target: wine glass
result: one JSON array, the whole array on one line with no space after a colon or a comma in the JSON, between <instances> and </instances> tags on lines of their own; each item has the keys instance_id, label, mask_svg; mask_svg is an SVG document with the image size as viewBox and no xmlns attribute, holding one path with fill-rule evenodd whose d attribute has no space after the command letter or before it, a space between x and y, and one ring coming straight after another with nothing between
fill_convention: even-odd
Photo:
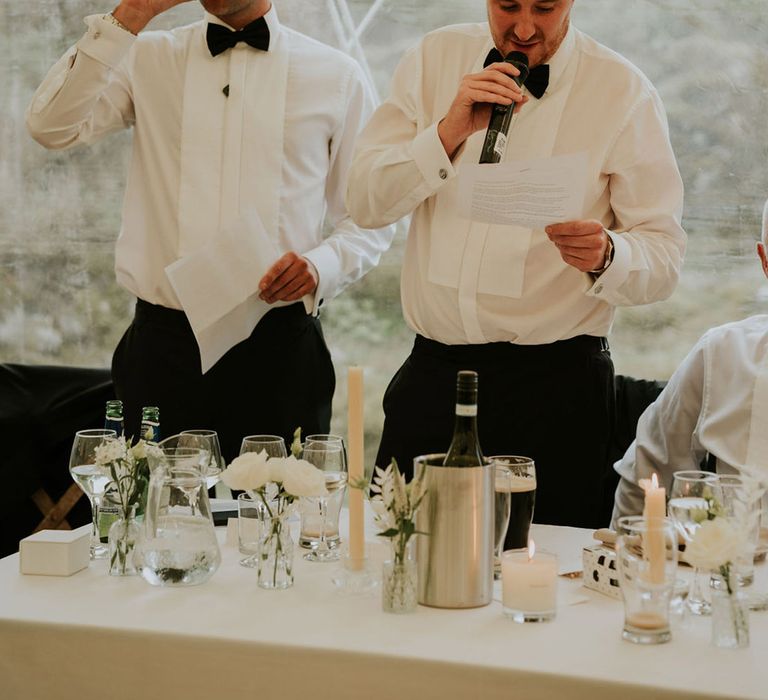
<instances>
[{"instance_id":1,"label":"wine glass","mask_svg":"<svg viewBox=\"0 0 768 700\"><path fill-rule=\"evenodd\" d=\"M103 429L77 430L74 440L69 462L69 470L72 477L90 501L92 513L92 529L90 543L90 559L99 559L107 556L108 549L106 545L100 542L98 530L98 512L102 496L110 479L108 472L96 465L95 453L96 449L107 441L117 437L115 430Z\"/></svg>"},{"instance_id":2,"label":"wine glass","mask_svg":"<svg viewBox=\"0 0 768 700\"><path fill-rule=\"evenodd\" d=\"M501 464L494 464L494 489L495 493L494 502L494 579L499 580L501 576L501 554L510 519L512 488L512 471L508 466Z\"/></svg>"},{"instance_id":3,"label":"wine glass","mask_svg":"<svg viewBox=\"0 0 768 700\"><path fill-rule=\"evenodd\" d=\"M686 470L674 472L668 507L669 513L686 544L690 542L703 521L707 520L709 511L717 494L717 476L712 473L699 470ZM686 602L687 608L695 615L711 615L711 604L704 596L701 584L701 570L695 567Z\"/></svg>"},{"instance_id":4,"label":"wine glass","mask_svg":"<svg viewBox=\"0 0 768 700\"><path fill-rule=\"evenodd\" d=\"M302 459L308 462L324 473L327 495L305 500L304 518L302 537L309 542L312 550L303 556L307 561L334 561L339 559L339 547L338 520L347 480L347 469L342 446L334 441L305 443L302 453Z\"/></svg>"},{"instance_id":5,"label":"wine glass","mask_svg":"<svg viewBox=\"0 0 768 700\"><path fill-rule=\"evenodd\" d=\"M285 442L282 437L274 435L253 435L243 438L239 455L249 452L254 452L258 453L264 451L268 457L273 458L287 457L287 451Z\"/></svg>"},{"instance_id":6,"label":"wine glass","mask_svg":"<svg viewBox=\"0 0 768 700\"><path fill-rule=\"evenodd\" d=\"M204 429L195 429L193 430L183 430L179 435L178 446L201 449L208 457L204 473L206 480L206 486L209 490L220 480L221 474L224 467L217 431Z\"/></svg>"},{"instance_id":7,"label":"wine glass","mask_svg":"<svg viewBox=\"0 0 768 700\"><path fill-rule=\"evenodd\" d=\"M315 446L314 443L320 443L321 445L330 444L334 444L340 446L342 453L342 459L344 463L346 472L347 458L346 446L344 440L341 436L333 434L313 434L306 437L301 449L303 449L309 446Z\"/></svg>"},{"instance_id":8,"label":"wine glass","mask_svg":"<svg viewBox=\"0 0 768 700\"><path fill-rule=\"evenodd\" d=\"M342 437L334 434L312 434L307 436L304 441L304 446L310 445L317 442L325 444L326 443L332 443L340 445L344 454L343 456L346 463L346 448Z\"/></svg>"}]
</instances>

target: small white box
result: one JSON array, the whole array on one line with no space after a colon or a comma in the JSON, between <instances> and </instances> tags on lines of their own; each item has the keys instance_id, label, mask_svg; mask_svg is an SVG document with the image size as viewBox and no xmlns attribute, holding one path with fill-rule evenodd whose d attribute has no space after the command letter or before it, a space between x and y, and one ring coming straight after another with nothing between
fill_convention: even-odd
<instances>
[{"instance_id":1,"label":"small white box","mask_svg":"<svg viewBox=\"0 0 768 700\"><path fill-rule=\"evenodd\" d=\"M90 542L91 524L72 530L43 530L20 540L20 573L25 574L63 576L69 576L87 567L90 560Z\"/></svg>"},{"instance_id":2,"label":"small white box","mask_svg":"<svg viewBox=\"0 0 768 700\"><path fill-rule=\"evenodd\" d=\"M583 548L583 585L587 588L591 589L616 599L621 599L615 549L602 545L596 545Z\"/></svg>"}]
</instances>

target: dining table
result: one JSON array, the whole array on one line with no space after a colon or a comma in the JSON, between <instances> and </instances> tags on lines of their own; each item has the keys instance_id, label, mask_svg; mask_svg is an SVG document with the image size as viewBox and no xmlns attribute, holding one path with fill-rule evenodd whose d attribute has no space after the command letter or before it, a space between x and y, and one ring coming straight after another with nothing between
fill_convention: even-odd
<instances>
[{"instance_id":1,"label":"dining table","mask_svg":"<svg viewBox=\"0 0 768 700\"><path fill-rule=\"evenodd\" d=\"M768 611L750 614L751 643L746 649L730 650L714 647L710 641L711 618L687 614L680 604L672 614L672 641L657 645L638 645L622 640L623 602L585 587L579 574L583 547L596 544L591 530L534 524L531 531L537 547L558 554L559 570L571 574L557 579L557 616L549 622L518 624L502 613L500 581L495 582L492 603L473 609L442 609L419 606L413 613L383 613L378 583L389 546L375 532L370 511L366 513L367 588L349 584L356 580L337 562L306 562L297 546L294 561L295 585L281 591L258 588L256 569L243 567L233 528L216 528L221 552L221 566L207 583L185 587L155 587L139 576L109 576L105 560L91 561L88 567L69 577L21 575L19 553L0 559L0 700L70 699L139 700L255 699L369 700L530 699L641 700L675 698L768 698ZM768 589L768 568L763 562L756 567L755 591ZM340 531L346 534L347 510L342 509ZM291 523L297 543L298 521Z\"/></svg>"}]
</instances>

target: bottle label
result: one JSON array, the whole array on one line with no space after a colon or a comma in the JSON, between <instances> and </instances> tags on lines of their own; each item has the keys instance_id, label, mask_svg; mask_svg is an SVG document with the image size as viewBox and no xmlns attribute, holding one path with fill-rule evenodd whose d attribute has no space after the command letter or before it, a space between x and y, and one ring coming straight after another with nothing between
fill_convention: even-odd
<instances>
[{"instance_id":1,"label":"bottle label","mask_svg":"<svg viewBox=\"0 0 768 700\"><path fill-rule=\"evenodd\" d=\"M507 136L501 132L499 132L496 138L493 149L495 153L500 159L503 158L506 148Z\"/></svg>"},{"instance_id":2,"label":"bottle label","mask_svg":"<svg viewBox=\"0 0 768 700\"><path fill-rule=\"evenodd\" d=\"M467 405L469 404L456 404L455 415L462 417L470 417L477 416L477 405L475 404Z\"/></svg>"}]
</instances>

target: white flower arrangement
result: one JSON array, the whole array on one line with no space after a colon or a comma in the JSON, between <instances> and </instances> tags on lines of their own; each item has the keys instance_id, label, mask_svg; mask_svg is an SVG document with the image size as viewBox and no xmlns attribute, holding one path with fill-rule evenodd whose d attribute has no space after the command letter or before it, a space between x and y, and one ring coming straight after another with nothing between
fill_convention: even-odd
<instances>
[{"instance_id":1,"label":"white flower arrangement","mask_svg":"<svg viewBox=\"0 0 768 700\"><path fill-rule=\"evenodd\" d=\"M710 520L705 520L696 531L690 543L686 546L685 555L687 561L693 566L706 570L717 571L730 566L744 551L748 544L745 530L730 518L717 517Z\"/></svg>"},{"instance_id":2,"label":"white flower arrangement","mask_svg":"<svg viewBox=\"0 0 768 700\"><path fill-rule=\"evenodd\" d=\"M150 460L162 458L162 450L141 440L132 445L123 435L118 438L108 439L95 449L95 464L110 477L110 482L106 488L116 496L123 528L113 548L112 543L112 534L110 529L110 569L125 572L134 545L133 541L127 539L128 530L125 525L133 516L137 510L142 509L146 503L147 490L150 473Z\"/></svg>"},{"instance_id":3,"label":"white flower arrangement","mask_svg":"<svg viewBox=\"0 0 768 700\"><path fill-rule=\"evenodd\" d=\"M276 584L278 576L278 563L283 557L283 533L284 521L296 499L302 497L310 498L328 495L324 473L305 460L297 459L294 455L284 458L270 457L263 451L245 453L236 458L222 474L222 481L232 489L246 491L254 501L260 499L264 509L261 514L262 521L259 549L259 575L261 579L262 564L273 557L273 567L270 574L273 588Z\"/></svg>"},{"instance_id":4,"label":"white flower arrangement","mask_svg":"<svg viewBox=\"0 0 768 700\"><path fill-rule=\"evenodd\" d=\"M416 513L425 495L423 471L407 483L394 460L384 471L376 466L374 478L369 490L375 494L370 500L374 513L374 522L381 531L377 535L390 539L392 543L396 565L404 562L409 539L416 534L426 534L416 530L415 519Z\"/></svg>"},{"instance_id":5,"label":"white flower arrangement","mask_svg":"<svg viewBox=\"0 0 768 700\"><path fill-rule=\"evenodd\" d=\"M152 458L158 459L162 457L162 451L154 445L148 445L143 439L132 445L123 436L118 438L105 440L95 451L95 463L110 477L114 491L117 495L119 507L123 518L127 518L132 507L140 505L141 501L145 494L149 478L150 469L149 462Z\"/></svg>"},{"instance_id":6,"label":"white flower arrangement","mask_svg":"<svg viewBox=\"0 0 768 700\"><path fill-rule=\"evenodd\" d=\"M686 545L685 558L693 567L719 574L725 586L730 606L731 632L734 639L748 639L748 619L744 609L739 605L736 595L739 586L734 575L734 563L749 551L749 534L751 530L748 510L740 504L734 508L734 516L723 516L724 511L716 499L712 499L707 517L696 530L690 542ZM716 621L713 615L713 626Z\"/></svg>"},{"instance_id":7,"label":"white flower arrangement","mask_svg":"<svg viewBox=\"0 0 768 700\"><path fill-rule=\"evenodd\" d=\"M315 497L327 495L324 474L306 460L297 459L292 455L285 458L268 457L265 451L245 453L234 459L222 474L222 481L232 489L247 491L252 498L261 498L271 517L272 511L268 502L277 499L277 514L281 513L299 497Z\"/></svg>"}]
</instances>

